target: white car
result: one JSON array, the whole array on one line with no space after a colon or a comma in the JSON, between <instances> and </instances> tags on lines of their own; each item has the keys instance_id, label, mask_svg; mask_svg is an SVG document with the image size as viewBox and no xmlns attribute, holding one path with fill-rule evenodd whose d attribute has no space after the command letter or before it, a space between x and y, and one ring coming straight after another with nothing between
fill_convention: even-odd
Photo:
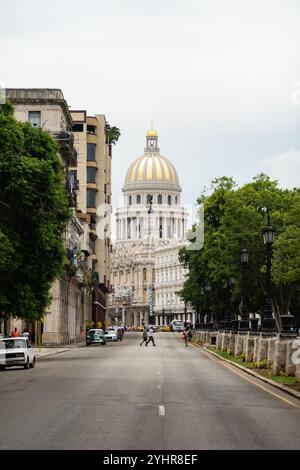
<instances>
[{"instance_id":1,"label":"white car","mask_svg":"<svg viewBox=\"0 0 300 470\"><path fill-rule=\"evenodd\" d=\"M117 342L117 331L113 328L111 328L106 331L105 332L105 337L106 341L113 341Z\"/></svg>"},{"instance_id":2,"label":"white car","mask_svg":"<svg viewBox=\"0 0 300 470\"><path fill-rule=\"evenodd\" d=\"M30 342L28 338L22 337L14 337L12 338L5 338L0 340L0 369L3 370L7 367L17 366L21 366L25 369L33 368L35 365L35 354Z\"/></svg>"}]
</instances>

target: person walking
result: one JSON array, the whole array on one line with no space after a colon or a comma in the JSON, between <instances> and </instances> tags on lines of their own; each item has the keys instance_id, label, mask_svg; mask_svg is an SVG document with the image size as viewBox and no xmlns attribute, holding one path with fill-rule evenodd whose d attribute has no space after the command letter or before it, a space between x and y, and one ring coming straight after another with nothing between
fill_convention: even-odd
<instances>
[{"instance_id":1,"label":"person walking","mask_svg":"<svg viewBox=\"0 0 300 470\"><path fill-rule=\"evenodd\" d=\"M152 343L154 347L155 345L156 347L154 340L154 331L152 327L151 327L148 333L148 337L149 337L147 342L146 345L147 346L151 340Z\"/></svg>"},{"instance_id":2,"label":"person walking","mask_svg":"<svg viewBox=\"0 0 300 470\"><path fill-rule=\"evenodd\" d=\"M189 333L188 329L185 329L183 335L185 343L185 346L188 347Z\"/></svg>"},{"instance_id":3,"label":"person walking","mask_svg":"<svg viewBox=\"0 0 300 470\"><path fill-rule=\"evenodd\" d=\"M141 343L140 344L141 347L144 342L146 347L147 346L147 342L148 336L147 329L148 328L144 327L142 335L143 339Z\"/></svg>"}]
</instances>

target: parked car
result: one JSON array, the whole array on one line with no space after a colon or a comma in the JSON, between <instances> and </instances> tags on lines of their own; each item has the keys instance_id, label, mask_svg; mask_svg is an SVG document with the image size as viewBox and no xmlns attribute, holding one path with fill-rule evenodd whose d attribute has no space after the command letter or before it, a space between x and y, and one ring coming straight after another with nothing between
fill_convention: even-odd
<instances>
[{"instance_id":1,"label":"parked car","mask_svg":"<svg viewBox=\"0 0 300 470\"><path fill-rule=\"evenodd\" d=\"M184 325L183 321L179 320L172 320L170 324L170 330L173 331L184 331Z\"/></svg>"},{"instance_id":2,"label":"parked car","mask_svg":"<svg viewBox=\"0 0 300 470\"><path fill-rule=\"evenodd\" d=\"M159 329L160 332L170 332L171 330L170 326L168 325L164 325L166 326L160 326Z\"/></svg>"},{"instance_id":3,"label":"parked car","mask_svg":"<svg viewBox=\"0 0 300 470\"><path fill-rule=\"evenodd\" d=\"M90 329L86 334L86 345L89 346L92 344L100 344L104 345L106 344L106 340L104 332L102 329Z\"/></svg>"},{"instance_id":4,"label":"parked car","mask_svg":"<svg viewBox=\"0 0 300 470\"><path fill-rule=\"evenodd\" d=\"M117 337L117 333L115 329L113 328L111 328L106 331L105 332L105 337L106 341L112 341L117 342L118 338Z\"/></svg>"},{"instance_id":5,"label":"parked car","mask_svg":"<svg viewBox=\"0 0 300 470\"><path fill-rule=\"evenodd\" d=\"M21 366L25 369L34 368L35 364L35 354L30 342L28 338L22 337L16 337L14 338L4 338L0 340L0 369L3 370L7 367L17 366Z\"/></svg>"}]
</instances>

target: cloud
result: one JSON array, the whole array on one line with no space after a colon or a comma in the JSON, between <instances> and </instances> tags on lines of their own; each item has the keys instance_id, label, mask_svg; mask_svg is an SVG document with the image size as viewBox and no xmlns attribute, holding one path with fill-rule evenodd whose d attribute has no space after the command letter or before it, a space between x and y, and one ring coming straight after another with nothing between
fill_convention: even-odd
<instances>
[{"instance_id":1,"label":"cloud","mask_svg":"<svg viewBox=\"0 0 300 470\"><path fill-rule=\"evenodd\" d=\"M266 173L273 179L278 180L281 187L292 188L300 186L300 150L296 150L295 148L290 148L287 152L283 153L276 154L262 161L262 170Z\"/></svg>"},{"instance_id":2,"label":"cloud","mask_svg":"<svg viewBox=\"0 0 300 470\"><path fill-rule=\"evenodd\" d=\"M122 135L113 152L113 199L117 205L127 168L143 151L145 135L152 118L159 133L161 152L174 163L179 175L185 202L192 203L215 176L232 175L239 184L247 182L262 169L280 179L281 184L298 185L296 170L290 170L291 177L284 178L286 161L290 161L290 155L278 164L276 152L291 148L300 149L299 117L300 47L300 2L293 0L277 0L253 0L249 2L238 0L153 0L149 3L138 0L89 0L87 9L81 0L53 0L49 2L38 0L3 2L0 19L1 61L0 80L8 87L47 87L61 88L69 105L76 109L86 109L89 115L104 113L109 123L120 127ZM263 158L274 154L270 161Z\"/></svg>"}]
</instances>

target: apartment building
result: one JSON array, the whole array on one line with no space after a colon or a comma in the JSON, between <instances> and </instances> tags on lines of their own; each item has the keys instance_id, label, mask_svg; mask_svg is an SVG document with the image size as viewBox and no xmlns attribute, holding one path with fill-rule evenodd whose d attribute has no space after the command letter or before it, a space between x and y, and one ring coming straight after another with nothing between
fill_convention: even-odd
<instances>
[{"instance_id":1,"label":"apartment building","mask_svg":"<svg viewBox=\"0 0 300 470\"><path fill-rule=\"evenodd\" d=\"M112 149L109 143L109 127L103 114L98 114L94 116L88 116L86 110L70 110L73 123L74 144L78 155L77 166L71 169L74 181L78 183L77 202L77 208L83 214L87 214L89 229L89 239L94 248L94 253L92 257L92 268L98 278L98 283L93 290L93 308L92 319L95 326L104 327L107 321L107 296L110 290L110 265L111 243L111 169Z\"/></svg>"},{"instance_id":2,"label":"apartment building","mask_svg":"<svg viewBox=\"0 0 300 470\"><path fill-rule=\"evenodd\" d=\"M41 324L41 335L43 344L68 344L83 339L82 334L87 323L91 321L92 303L92 293L85 281L94 251L88 235L87 215L77 212L76 205L77 185L69 168L75 169L77 165L77 154L74 144L74 136L72 131L73 123L69 107L61 90L57 89L6 89L6 97L14 104L16 118L24 122L29 121L33 127L41 127L52 135L59 145L65 174L65 187L73 215L68 225L65 240L65 244L68 261L66 267L65 274L54 282L51 290L52 302L46 312ZM7 329L10 331L14 325L23 330L24 321L12 319ZM36 333L31 324L32 334Z\"/></svg>"}]
</instances>

